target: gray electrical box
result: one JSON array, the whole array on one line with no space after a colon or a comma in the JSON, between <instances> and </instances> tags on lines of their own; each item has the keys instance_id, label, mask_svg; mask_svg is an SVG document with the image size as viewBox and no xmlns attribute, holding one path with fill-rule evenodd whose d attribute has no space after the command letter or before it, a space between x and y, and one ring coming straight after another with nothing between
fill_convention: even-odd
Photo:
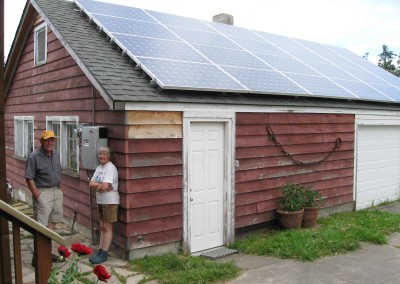
<instances>
[{"instance_id":1,"label":"gray electrical box","mask_svg":"<svg viewBox=\"0 0 400 284\"><path fill-rule=\"evenodd\" d=\"M107 135L107 128L102 126L83 126L82 129L82 148L81 155L82 167L89 170L95 170L99 164L98 157L98 148L102 146L107 146L108 142Z\"/></svg>"}]
</instances>

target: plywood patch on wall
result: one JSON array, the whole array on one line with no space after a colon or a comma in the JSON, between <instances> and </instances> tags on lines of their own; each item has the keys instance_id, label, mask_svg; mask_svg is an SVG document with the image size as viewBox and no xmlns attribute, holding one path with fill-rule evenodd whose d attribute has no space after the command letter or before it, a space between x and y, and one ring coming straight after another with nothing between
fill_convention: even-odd
<instances>
[{"instance_id":1,"label":"plywood patch on wall","mask_svg":"<svg viewBox=\"0 0 400 284\"><path fill-rule=\"evenodd\" d=\"M163 112L141 111L129 111L127 115L128 125L129 125L128 136L129 139L147 139L178 138L182 138L182 112Z\"/></svg>"}]
</instances>

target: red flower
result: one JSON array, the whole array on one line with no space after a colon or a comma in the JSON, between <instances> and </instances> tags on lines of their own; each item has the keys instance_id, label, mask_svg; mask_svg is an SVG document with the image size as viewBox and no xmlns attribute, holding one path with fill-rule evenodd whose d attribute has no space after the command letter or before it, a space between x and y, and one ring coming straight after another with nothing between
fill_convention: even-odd
<instances>
[{"instance_id":1,"label":"red flower","mask_svg":"<svg viewBox=\"0 0 400 284\"><path fill-rule=\"evenodd\" d=\"M61 244L58 248L58 253L65 258L68 258L70 256L70 252L69 252L68 248L62 245Z\"/></svg>"},{"instance_id":2,"label":"red flower","mask_svg":"<svg viewBox=\"0 0 400 284\"><path fill-rule=\"evenodd\" d=\"M105 282L107 282L108 279L110 279L112 275L108 273L104 266L100 265L96 265L93 270L94 274L98 277L98 280Z\"/></svg>"},{"instance_id":3,"label":"red flower","mask_svg":"<svg viewBox=\"0 0 400 284\"><path fill-rule=\"evenodd\" d=\"M91 254L92 253L92 249L82 244L79 243L75 243L71 245L71 249L79 255L79 256Z\"/></svg>"}]
</instances>

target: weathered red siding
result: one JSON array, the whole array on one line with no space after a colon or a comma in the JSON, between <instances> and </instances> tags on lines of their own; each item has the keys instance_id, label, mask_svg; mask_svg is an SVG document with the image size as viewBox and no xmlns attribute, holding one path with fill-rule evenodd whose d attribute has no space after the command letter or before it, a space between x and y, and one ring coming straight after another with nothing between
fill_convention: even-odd
<instances>
[{"instance_id":1,"label":"weathered red siding","mask_svg":"<svg viewBox=\"0 0 400 284\"><path fill-rule=\"evenodd\" d=\"M129 139L127 142L127 150L124 158L126 167L125 176L127 185L122 189L126 191L121 194L121 203L120 220L124 225L118 227L119 233L127 237L129 243L128 248L131 249L160 244L165 244L182 240L182 221L183 217L182 208L182 139Z\"/></svg>"},{"instance_id":2,"label":"weathered red siding","mask_svg":"<svg viewBox=\"0 0 400 284\"><path fill-rule=\"evenodd\" d=\"M275 212L280 195L276 189L288 181L300 183L313 186L313 189L320 191L325 198L323 206L328 207L353 201L354 146L354 115L321 114L271 113L238 113L236 119L236 158L239 162L239 166L236 170L236 229L276 219ZM289 158L283 155L281 151L270 138L265 128L270 125L277 138L288 153L292 154L294 159L304 162L313 162L324 158L334 145L336 138L340 138L342 142L341 146L327 161L307 167L294 164Z\"/></svg>"},{"instance_id":3,"label":"weathered red siding","mask_svg":"<svg viewBox=\"0 0 400 284\"><path fill-rule=\"evenodd\" d=\"M98 124L108 127L109 143L110 147L115 150L117 156L124 155L124 148L119 149L117 146L119 141L123 139L126 132L125 117L124 112L112 112L73 59L55 36L52 31L48 31L48 60L46 64L35 67L33 61L33 53L34 43L33 28L25 46L5 102L6 145L7 179L11 181L13 188L25 190L30 195L23 177L25 165L25 160L14 157L14 116L34 116L35 136L35 147L39 147L40 132L46 128L46 116L79 116L79 123ZM64 214L72 219L76 213L76 222L90 228L90 209L88 183L88 174L86 170L81 168L79 178L64 174L62 178L62 183L64 195ZM121 187L126 186L126 182L121 181ZM120 171L124 171L124 168L117 165ZM117 235L117 239L122 238Z\"/></svg>"}]
</instances>

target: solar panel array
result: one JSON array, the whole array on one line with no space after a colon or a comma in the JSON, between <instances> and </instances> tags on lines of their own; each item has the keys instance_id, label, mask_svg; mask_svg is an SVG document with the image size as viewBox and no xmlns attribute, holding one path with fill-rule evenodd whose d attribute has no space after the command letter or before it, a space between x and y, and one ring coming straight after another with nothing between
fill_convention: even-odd
<instances>
[{"instance_id":1,"label":"solar panel array","mask_svg":"<svg viewBox=\"0 0 400 284\"><path fill-rule=\"evenodd\" d=\"M207 90L212 91L308 96L390 102L400 102L400 78L395 76L346 49L233 26L131 7L90 0L74 0L80 9L93 21L127 54L163 89Z\"/></svg>"}]
</instances>

